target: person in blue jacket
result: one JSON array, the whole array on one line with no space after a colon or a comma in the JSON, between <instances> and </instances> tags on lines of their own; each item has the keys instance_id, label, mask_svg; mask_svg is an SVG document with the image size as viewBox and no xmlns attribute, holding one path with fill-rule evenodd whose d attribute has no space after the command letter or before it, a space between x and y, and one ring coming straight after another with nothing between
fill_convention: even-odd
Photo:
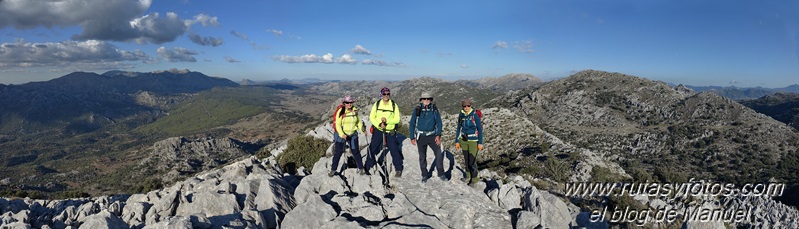
<instances>
[{"instance_id":1,"label":"person in blue jacket","mask_svg":"<svg viewBox=\"0 0 799 229\"><path fill-rule=\"evenodd\" d=\"M475 109L472 109L472 101L469 99L465 99L461 102L463 108L459 114L456 133L455 146L456 149L462 149L466 167L466 176L464 179L470 186L478 181L478 176L477 163L476 159L479 151L483 149L483 128L480 117L476 114Z\"/></svg>"},{"instance_id":2,"label":"person in blue jacket","mask_svg":"<svg viewBox=\"0 0 799 229\"><path fill-rule=\"evenodd\" d=\"M441 141L442 125L442 119L436 105L432 103L433 99L430 93L424 92L421 95L419 104L411 115L409 126L409 132L412 144L417 146L419 154L419 165L421 169L422 182L424 182L432 176L432 172L428 170L427 161L427 150L428 146L433 150L434 156L433 164L440 179L446 180L443 164L443 156L440 145Z\"/></svg>"}]
</instances>

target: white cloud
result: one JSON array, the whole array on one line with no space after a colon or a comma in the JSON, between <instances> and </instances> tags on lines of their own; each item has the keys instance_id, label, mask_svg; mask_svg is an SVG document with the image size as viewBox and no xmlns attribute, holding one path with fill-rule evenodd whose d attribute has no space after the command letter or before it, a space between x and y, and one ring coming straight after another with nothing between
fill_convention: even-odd
<instances>
[{"instance_id":1,"label":"white cloud","mask_svg":"<svg viewBox=\"0 0 799 229\"><path fill-rule=\"evenodd\" d=\"M194 56L199 54L198 52L180 47L176 47L170 50L162 46L158 48L156 52L158 56L164 59L169 62L197 62L196 58Z\"/></svg>"},{"instance_id":2,"label":"white cloud","mask_svg":"<svg viewBox=\"0 0 799 229\"><path fill-rule=\"evenodd\" d=\"M268 29L267 32L270 32L277 36L281 36L283 35L283 31L274 29Z\"/></svg>"},{"instance_id":3,"label":"white cloud","mask_svg":"<svg viewBox=\"0 0 799 229\"><path fill-rule=\"evenodd\" d=\"M366 49L362 46L360 45L356 45L350 52L357 54L370 55L371 55L371 51L370 51Z\"/></svg>"},{"instance_id":4,"label":"white cloud","mask_svg":"<svg viewBox=\"0 0 799 229\"><path fill-rule=\"evenodd\" d=\"M532 48L532 41L526 40L522 41L515 41L513 48L514 48L520 52L527 53L531 53L535 51Z\"/></svg>"},{"instance_id":5,"label":"white cloud","mask_svg":"<svg viewBox=\"0 0 799 229\"><path fill-rule=\"evenodd\" d=\"M320 56L313 54L308 54L300 56L289 56L285 55L273 57L273 60L288 63L323 63L330 64L334 63L347 64L354 64L358 61L349 54L345 54L338 58L334 58L334 57L331 53L327 53L327 54Z\"/></svg>"},{"instance_id":6,"label":"white cloud","mask_svg":"<svg viewBox=\"0 0 799 229\"><path fill-rule=\"evenodd\" d=\"M193 20L185 20L184 22L188 28L194 24L199 23L203 26L219 26L220 24L217 17L212 17L208 15L203 14L199 14L194 16Z\"/></svg>"},{"instance_id":7,"label":"white cloud","mask_svg":"<svg viewBox=\"0 0 799 229\"><path fill-rule=\"evenodd\" d=\"M173 41L178 37L184 34L192 24L213 25L219 25L218 18L199 13L190 20L183 20L176 13L168 12L162 17L158 12L151 12L145 15L152 3L152 0L40 0L33 1L27 0L0 0L0 28L9 27L23 29L79 26L83 30L72 36L73 39L80 40L129 41L141 43L150 43L159 44Z\"/></svg>"},{"instance_id":8,"label":"white cloud","mask_svg":"<svg viewBox=\"0 0 799 229\"><path fill-rule=\"evenodd\" d=\"M244 40L248 40L248 39L247 35L236 31L231 31L231 34Z\"/></svg>"},{"instance_id":9,"label":"white cloud","mask_svg":"<svg viewBox=\"0 0 799 229\"><path fill-rule=\"evenodd\" d=\"M386 66L389 67L405 67L407 66L403 63L399 62L388 62L380 60L366 59L362 61L361 64L366 65Z\"/></svg>"},{"instance_id":10,"label":"white cloud","mask_svg":"<svg viewBox=\"0 0 799 229\"><path fill-rule=\"evenodd\" d=\"M508 44L505 42L500 40L500 41L495 42L491 47L493 49L504 48L502 49L507 48L508 48Z\"/></svg>"},{"instance_id":11,"label":"white cloud","mask_svg":"<svg viewBox=\"0 0 799 229\"><path fill-rule=\"evenodd\" d=\"M139 50L130 51L122 50L112 44L102 41L95 40L79 41L67 41L56 43L52 42L42 43L32 43L19 40L14 43L0 43L0 69L19 67L39 67L50 66L54 67L65 66L89 66L93 68L105 69L101 66L116 66L128 61L141 61L148 62L153 60L147 54Z\"/></svg>"},{"instance_id":12,"label":"white cloud","mask_svg":"<svg viewBox=\"0 0 799 229\"><path fill-rule=\"evenodd\" d=\"M189 33L189 38L193 43L204 46L215 46L213 47L219 46L223 44L223 42L222 38L204 37L202 37L198 35L193 33Z\"/></svg>"},{"instance_id":13,"label":"white cloud","mask_svg":"<svg viewBox=\"0 0 799 229\"><path fill-rule=\"evenodd\" d=\"M230 63L238 63L241 62L231 57L227 56L224 57L225 61L226 61Z\"/></svg>"},{"instance_id":14,"label":"white cloud","mask_svg":"<svg viewBox=\"0 0 799 229\"><path fill-rule=\"evenodd\" d=\"M470 67L467 65L460 65L460 68L464 68L465 69Z\"/></svg>"}]
</instances>

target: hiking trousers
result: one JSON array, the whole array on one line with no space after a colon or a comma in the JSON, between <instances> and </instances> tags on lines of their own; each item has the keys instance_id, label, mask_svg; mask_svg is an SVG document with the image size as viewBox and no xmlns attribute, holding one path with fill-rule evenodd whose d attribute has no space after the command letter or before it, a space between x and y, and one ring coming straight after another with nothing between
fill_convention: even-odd
<instances>
[{"instance_id":1,"label":"hiking trousers","mask_svg":"<svg viewBox=\"0 0 799 229\"><path fill-rule=\"evenodd\" d=\"M436 144L435 140L436 136L432 135L430 136L421 136L417 139L416 143L418 148L419 156L419 165L421 170L421 174L423 178L430 177L432 176L432 171L428 170L427 161L427 151L428 145L433 151L434 156L433 165L436 170L438 176L444 176L443 156L440 145Z\"/></svg>"},{"instance_id":2,"label":"hiking trousers","mask_svg":"<svg viewBox=\"0 0 799 229\"><path fill-rule=\"evenodd\" d=\"M466 168L466 177L470 179L469 183L474 183L478 181L477 155L478 154L477 141L469 141L459 140L460 145L463 152L464 160Z\"/></svg>"},{"instance_id":3,"label":"hiking trousers","mask_svg":"<svg viewBox=\"0 0 799 229\"><path fill-rule=\"evenodd\" d=\"M349 143L350 149L357 167L360 169L364 168L363 166L362 157L360 153L360 149L359 144L358 137L357 133L350 136L346 136L346 139L342 139L338 134L334 134L334 152L332 160L331 171L338 172L339 169L338 164L341 157L345 150L347 143Z\"/></svg>"},{"instance_id":4,"label":"hiking trousers","mask_svg":"<svg viewBox=\"0 0 799 229\"><path fill-rule=\"evenodd\" d=\"M396 135L392 135L375 128L371 140L369 148L369 155L366 162L365 166L366 170L370 170L372 166L376 165L378 161L382 161L385 155L380 156L378 155L382 150L384 142L384 138L385 136L386 147L388 148L392 158L392 164L394 165L395 171L403 171L403 159L400 153ZM381 159L375 159L379 156Z\"/></svg>"}]
</instances>

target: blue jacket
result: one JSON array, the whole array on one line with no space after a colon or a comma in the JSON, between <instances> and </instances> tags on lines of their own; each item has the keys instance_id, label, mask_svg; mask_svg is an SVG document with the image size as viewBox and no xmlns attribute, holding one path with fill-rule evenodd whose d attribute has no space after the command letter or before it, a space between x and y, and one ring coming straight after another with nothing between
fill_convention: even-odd
<instances>
[{"instance_id":1,"label":"blue jacket","mask_svg":"<svg viewBox=\"0 0 799 229\"><path fill-rule=\"evenodd\" d=\"M418 139L417 135L424 136L428 136L432 135L436 136L440 136L442 132L442 120L439 112L437 108L433 103L428 106L424 106L423 104L419 104L414 110L411 116L409 125L410 133L410 137L413 139Z\"/></svg>"},{"instance_id":2,"label":"blue jacket","mask_svg":"<svg viewBox=\"0 0 799 229\"><path fill-rule=\"evenodd\" d=\"M475 113L476 109L471 109L467 115L462 109L459 114L458 121L459 121L456 133L456 137L455 142L457 143L461 138L461 133L466 134L469 141L477 141L479 145L483 143L483 128L480 117Z\"/></svg>"}]
</instances>

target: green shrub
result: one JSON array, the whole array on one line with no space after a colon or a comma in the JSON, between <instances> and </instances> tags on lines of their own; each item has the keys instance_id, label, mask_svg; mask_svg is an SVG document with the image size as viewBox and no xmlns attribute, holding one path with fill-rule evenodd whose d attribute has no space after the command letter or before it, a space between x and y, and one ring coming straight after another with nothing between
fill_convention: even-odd
<instances>
[{"instance_id":1,"label":"green shrub","mask_svg":"<svg viewBox=\"0 0 799 229\"><path fill-rule=\"evenodd\" d=\"M624 179L620 174L613 172L609 169L604 167L594 166L596 167L593 167L590 173L593 182L619 182L623 180Z\"/></svg>"},{"instance_id":2,"label":"green shrub","mask_svg":"<svg viewBox=\"0 0 799 229\"><path fill-rule=\"evenodd\" d=\"M303 136L298 136L289 140L287 147L277 158L279 164L283 170L294 175L297 171L297 168L304 167L310 171L315 163L322 157L324 156L327 149L332 142L330 141L319 139L309 136L301 135Z\"/></svg>"},{"instance_id":3,"label":"green shrub","mask_svg":"<svg viewBox=\"0 0 799 229\"><path fill-rule=\"evenodd\" d=\"M568 179L570 174L569 167L568 163L554 158L548 158L544 165L544 170L549 177L554 180L558 182L564 182Z\"/></svg>"},{"instance_id":4,"label":"green shrub","mask_svg":"<svg viewBox=\"0 0 799 229\"><path fill-rule=\"evenodd\" d=\"M641 168L633 168L630 174L635 182L650 182L657 181L645 170Z\"/></svg>"}]
</instances>

